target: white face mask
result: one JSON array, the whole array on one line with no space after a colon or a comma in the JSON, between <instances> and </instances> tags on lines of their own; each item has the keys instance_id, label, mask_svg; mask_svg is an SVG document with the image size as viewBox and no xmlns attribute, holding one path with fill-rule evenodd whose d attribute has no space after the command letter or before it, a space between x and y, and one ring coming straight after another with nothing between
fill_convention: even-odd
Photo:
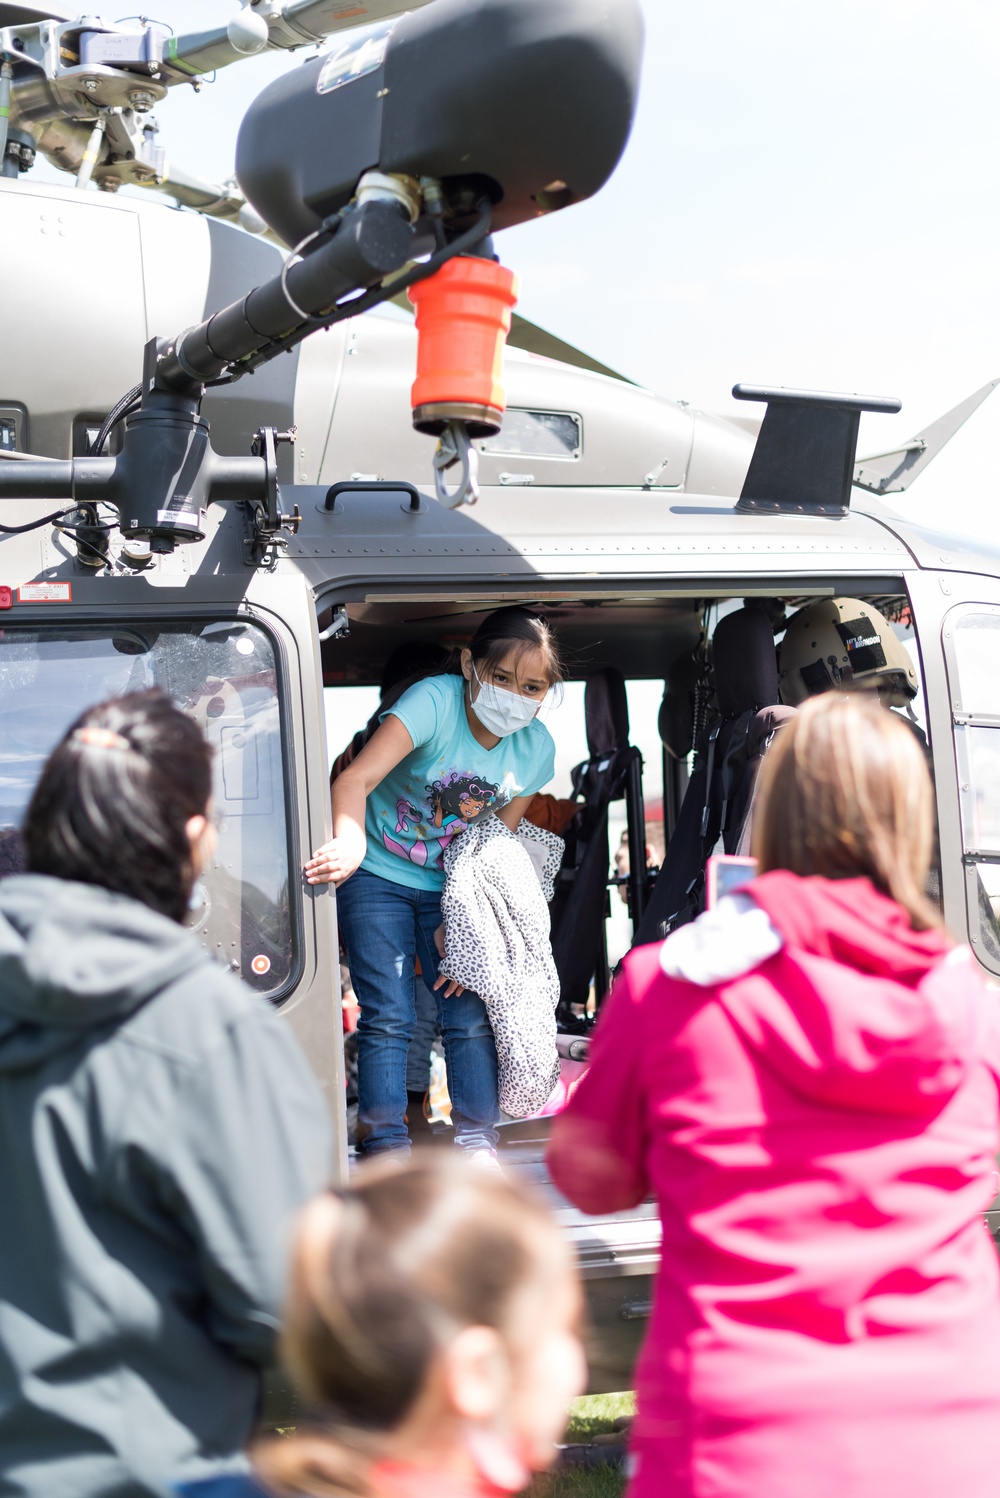
<instances>
[{"instance_id":1,"label":"white face mask","mask_svg":"<svg viewBox=\"0 0 1000 1498\"><path fill-rule=\"evenodd\" d=\"M473 672L480 691L471 702L473 712L488 731L502 738L508 736L529 723L536 717L541 703L524 697L519 694L481 680L473 664Z\"/></svg>"}]
</instances>

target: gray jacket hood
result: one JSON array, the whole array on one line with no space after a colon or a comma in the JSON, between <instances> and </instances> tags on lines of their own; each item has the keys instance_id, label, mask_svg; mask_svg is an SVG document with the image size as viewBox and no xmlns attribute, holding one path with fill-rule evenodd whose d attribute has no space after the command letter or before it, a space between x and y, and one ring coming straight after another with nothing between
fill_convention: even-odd
<instances>
[{"instance_id":1,"label":"gray jacket hood","mask_svg":"<svg viewBox=\"0 0 1000 1498\"><path fill-rule=\"evenodd\" d=\"M303 1202L330 1178L330 1127L323 1100L289 1026L270 1004L213 961L194 934L127 897L82 884L29 874L0 882L0 1440L0 1495L31 1498L168 1498L179 1482L241 1470L261 1390L261 1369L271 1361L287 1272L287 1250L293 1219Z\"/></svg>"},{"instance_id":2,"label":"gray jacket hood","mask_svg":"<svg viewBox=\"0 0 1000 1498\"><path fill-rule=\"evenodd\" d=\"M37 874L12 876L0 883L0 1073L30 1070L67 1046L79 1043L80 1031L122 1018L192 969L211 961L186 929L135 900L98 887Z\"/></svg>"}]
</instances>

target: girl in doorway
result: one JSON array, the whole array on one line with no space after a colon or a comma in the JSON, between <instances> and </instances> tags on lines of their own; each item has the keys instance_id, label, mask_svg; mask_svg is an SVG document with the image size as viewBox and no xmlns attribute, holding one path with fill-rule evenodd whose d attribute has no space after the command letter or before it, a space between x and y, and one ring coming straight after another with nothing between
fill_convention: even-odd
<instances>
[{"instance_id":1,"label":"girl in doorway","mask_svg":"<svg viewBox=\"0 0 1000 1498\"><path fill-rule=\"evenodd\" d=\"M406 1127L406 1052L414 1024L414 964L417 957L429 982L437 974L441 951L441 899L444 847L473 821L494 812L513 832L535 793L552 778L554 742L536 714L563 673L556 645L546 621L522 607L511 607L489 614L459 658L454 672L420 680L382 715L380 726L349 767L333 782L333 839L315 852L304 871L310 884L332 882L338 886L338 918L359 1003L359 1122L367 1131L361 1148L366 1155L410 1148ZM497 1062L494 1040L482 1000L451 981L437 980L456 1145L477 1156L492 1158L497 1143Z\"/></svg>"}]
</instances>

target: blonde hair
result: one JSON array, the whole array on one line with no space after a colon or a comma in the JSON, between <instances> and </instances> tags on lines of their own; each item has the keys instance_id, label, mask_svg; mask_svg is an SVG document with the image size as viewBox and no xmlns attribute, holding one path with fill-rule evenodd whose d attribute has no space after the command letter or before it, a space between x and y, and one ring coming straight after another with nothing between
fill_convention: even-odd
<instances>
[{"instance_id":1,"label":"blonde hair","mask_svg":"<svg viewBox=\"0 0 1000 1498\"><path fill-rule=\"evenodd\" d=\"M806 702L764 756L751 842L762 872L782 868L803 876L820 875L833 879L867 876L877 888L903 906L915 930L941 927L941 918L924 893L934 842L935 823L932 786L923 750L913 732L896 716L861 692L828 692Z\"/></svg>"},{"instance_id":2,"label":"blonde hair","mask_svg":"<svg viewBox=\"0 0 1000 1498\"><path fill-rule=\"evenodd\" d=\"M307 1206L300 1219L295 1240L291 1288L282 1337L283 1359L319 1424L288 1439L260 1444L254 1460L266 1483L280 1494L362 1495L368 1492L368 1472L387 1434L401 1424L417 1402L439 1350L464 1326L485 1324L505 1335L515 1297L546 1261L557 1262L564 1249L548 1211L509 1183L453 1157L451 1150L417 1154L406 1167L372 1165L345 1189L330 1193Z\"/></svg>"}]
</instances>

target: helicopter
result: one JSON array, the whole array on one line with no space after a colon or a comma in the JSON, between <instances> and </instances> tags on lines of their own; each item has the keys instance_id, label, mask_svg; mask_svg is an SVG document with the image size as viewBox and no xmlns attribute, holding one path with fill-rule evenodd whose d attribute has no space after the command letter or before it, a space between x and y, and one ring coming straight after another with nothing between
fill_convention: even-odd
<instances>
[{"instance_id":1,"label":"helicopter","mask_svg":"<svg viewBox=\"0 0 1000 1498\"><path fill-rule=\"evenodd\" d=\"M412 385L422 332L405 319L377 316L460 257L492 266L490 233L570 208L609 177L629 131L642 44L636 7L620 5L609 35L592 0L553 0L555 41L530 29L541 8L524 0L432 0L401 19L367 8L373 24L266 89L243 123L229 210L194 214L92 188L151 167L172 190L180 181L150 156L112 163L115 119L138 131L137 77L167 89L190 67L236 61L232 36L179 40L167 57L107 61L116 33L7 7L0 46L61 26L58 70L106 68L125 101L92 109L32 77L53 115L14 113L15 91L34 63L10 64L15 174L0 178L0 256L22 290L7 309L4 384L0 392L0 669L2 673L0 867L16 867L16 830L42 761L78 711L99 697L158 683L193 714L214 746L223 834L190 922L203 945L289 1018L328 1093L348 1169L334 894L301 882L302 859L329 834L325 708L349 687L378 683L387 656L407 640L465 644L485 612L514 600L542 608L557 627L587 695L588 748L575 783L579 822L552 924L567 993L562 1046L576 1066L610 975L602 934L610 889L608 807L624 803L630 859L624 886L637 933L677 916L657 903L683 879L677 834L688 803L701 817L706 745L725 712L713 647L721 619L766 621L764 647L774 650L790 618L812 602L845 598L875 610L910 655L917 704L935 765L942 907L991 975L1000 978L1000 831L990 813L998 764L992 664L1000 621L1000 551L901 520L881 500L905 490L992 388L991 383L899 448L857 459L859 413L895 409L893 401L747 387L740 394L767 414L735 422L669 402L513 317L506 358L506 408L478 426L460 400L415 427ZM552 1195L589 1287L592 1388L627 1388L659 1250L655 1207L588 1221ZM643 763L629 729L625 682L663 686L662 801L648 807ZM580 32L596 39L604 85L508 91L527 58L544 71ZM85 188L32 183L22 148L49 150L65 126L78 181L100 108L123 111L104 120ZM544 1184L545 1118L505 1125L504 1160ZM256 6L275 45L289 45L291 18L332 35L337 7ZM655 880L644 855L649 816L661 822L665 853ZM528 50L514 61L488 28L502 21ZM238 226L243 204L290 252Z\"/></svg>"},{"instance_id":2,"label":"helicopter","mask_svg":"<svg viewBox=\"0 0 1000 1498\"><path fill-rule=\"evenodd\" d=\"M92 182L108 193L130 184L166 191L179 202L224 219L236 219L257 232L265 228L233 184L214 184L169 166L151 110L179 85L201 86L201 80L240 59L267 50L292 50L323 42L340 31L400 14L398 0L366 0L362 3L328 0L248 0L225 27L176 36L161 24L137 17L128 22L108 24L94 15L78 15L59 6L17 3L0 3L0 175L12 178L30 169L38 152L61 171L73 174L80 189ZM429 0L415 0L405 9L418 9Z\"/></svg>"},{"instance_id":3,"label":"helicopter","mask_svg":"<svg viewBox=\"0 0 1000 1498\"><path fill-rule=\"evenodd\" d=\"M142 17L116 24L46 5L0 2L0 180L17 181L21 192L4 198L5 232L0 262L5 284L17 283L24 293L8 312L9 342L32 353L17 373L21 398L0 409L0 452L79 457L134 374L134 348L148 327L190 323L224 305L245 285L277 272L282 241L248 202L237 181L209 182L168 163L151 110L173 87L191 85L248 56L321 44L345 31L344 45L330 47L326 66L362 71L403 9L396 0L347 5L338 0L248 0L225 26L175 37ZM740 488L756 436L755 419L713 416L634 388L626 377L514 313L507 341L508 413L504 435L475 443L470 458L485 482L528 486L537 481L609 483L720 493ZM254 382L206 394L217 449L242 453L261 419L298 433L294 452L278 454L281 479L310 484L350 474L425 480L428 446L410 424L405 405L416 340L414 328L381 318L349 323L307 343L279 368L260 369ZM858 463L855 481L879 494L904 491L994 387L991 383L902 446ZM200 226L187 215L143 214L133 198L115 197L122 186L142 187L197 211L209 221ZM74 179L75 195L28 183L37 153ZM68 285L64 266L70 257L89 294L83 307ZM552 405L544 441L530 412ZM557 437L558 411L568 406L582 408ZM42 330L30 311L43 296L50 314ZM234 226L269 237L276 246L225 232ZM96 368L86 344L100 336L104 355ZM617 386L577 378L575 370L606 376ZM583 421L596 436L585 448L577 439ZM185 269L182 285L170 273L178 263ZM413 315L402 292L392 302ZM24 244L37 251L25 265ZM62 337L68 322L77 336Z\"/></svg>"}]
</instances>

